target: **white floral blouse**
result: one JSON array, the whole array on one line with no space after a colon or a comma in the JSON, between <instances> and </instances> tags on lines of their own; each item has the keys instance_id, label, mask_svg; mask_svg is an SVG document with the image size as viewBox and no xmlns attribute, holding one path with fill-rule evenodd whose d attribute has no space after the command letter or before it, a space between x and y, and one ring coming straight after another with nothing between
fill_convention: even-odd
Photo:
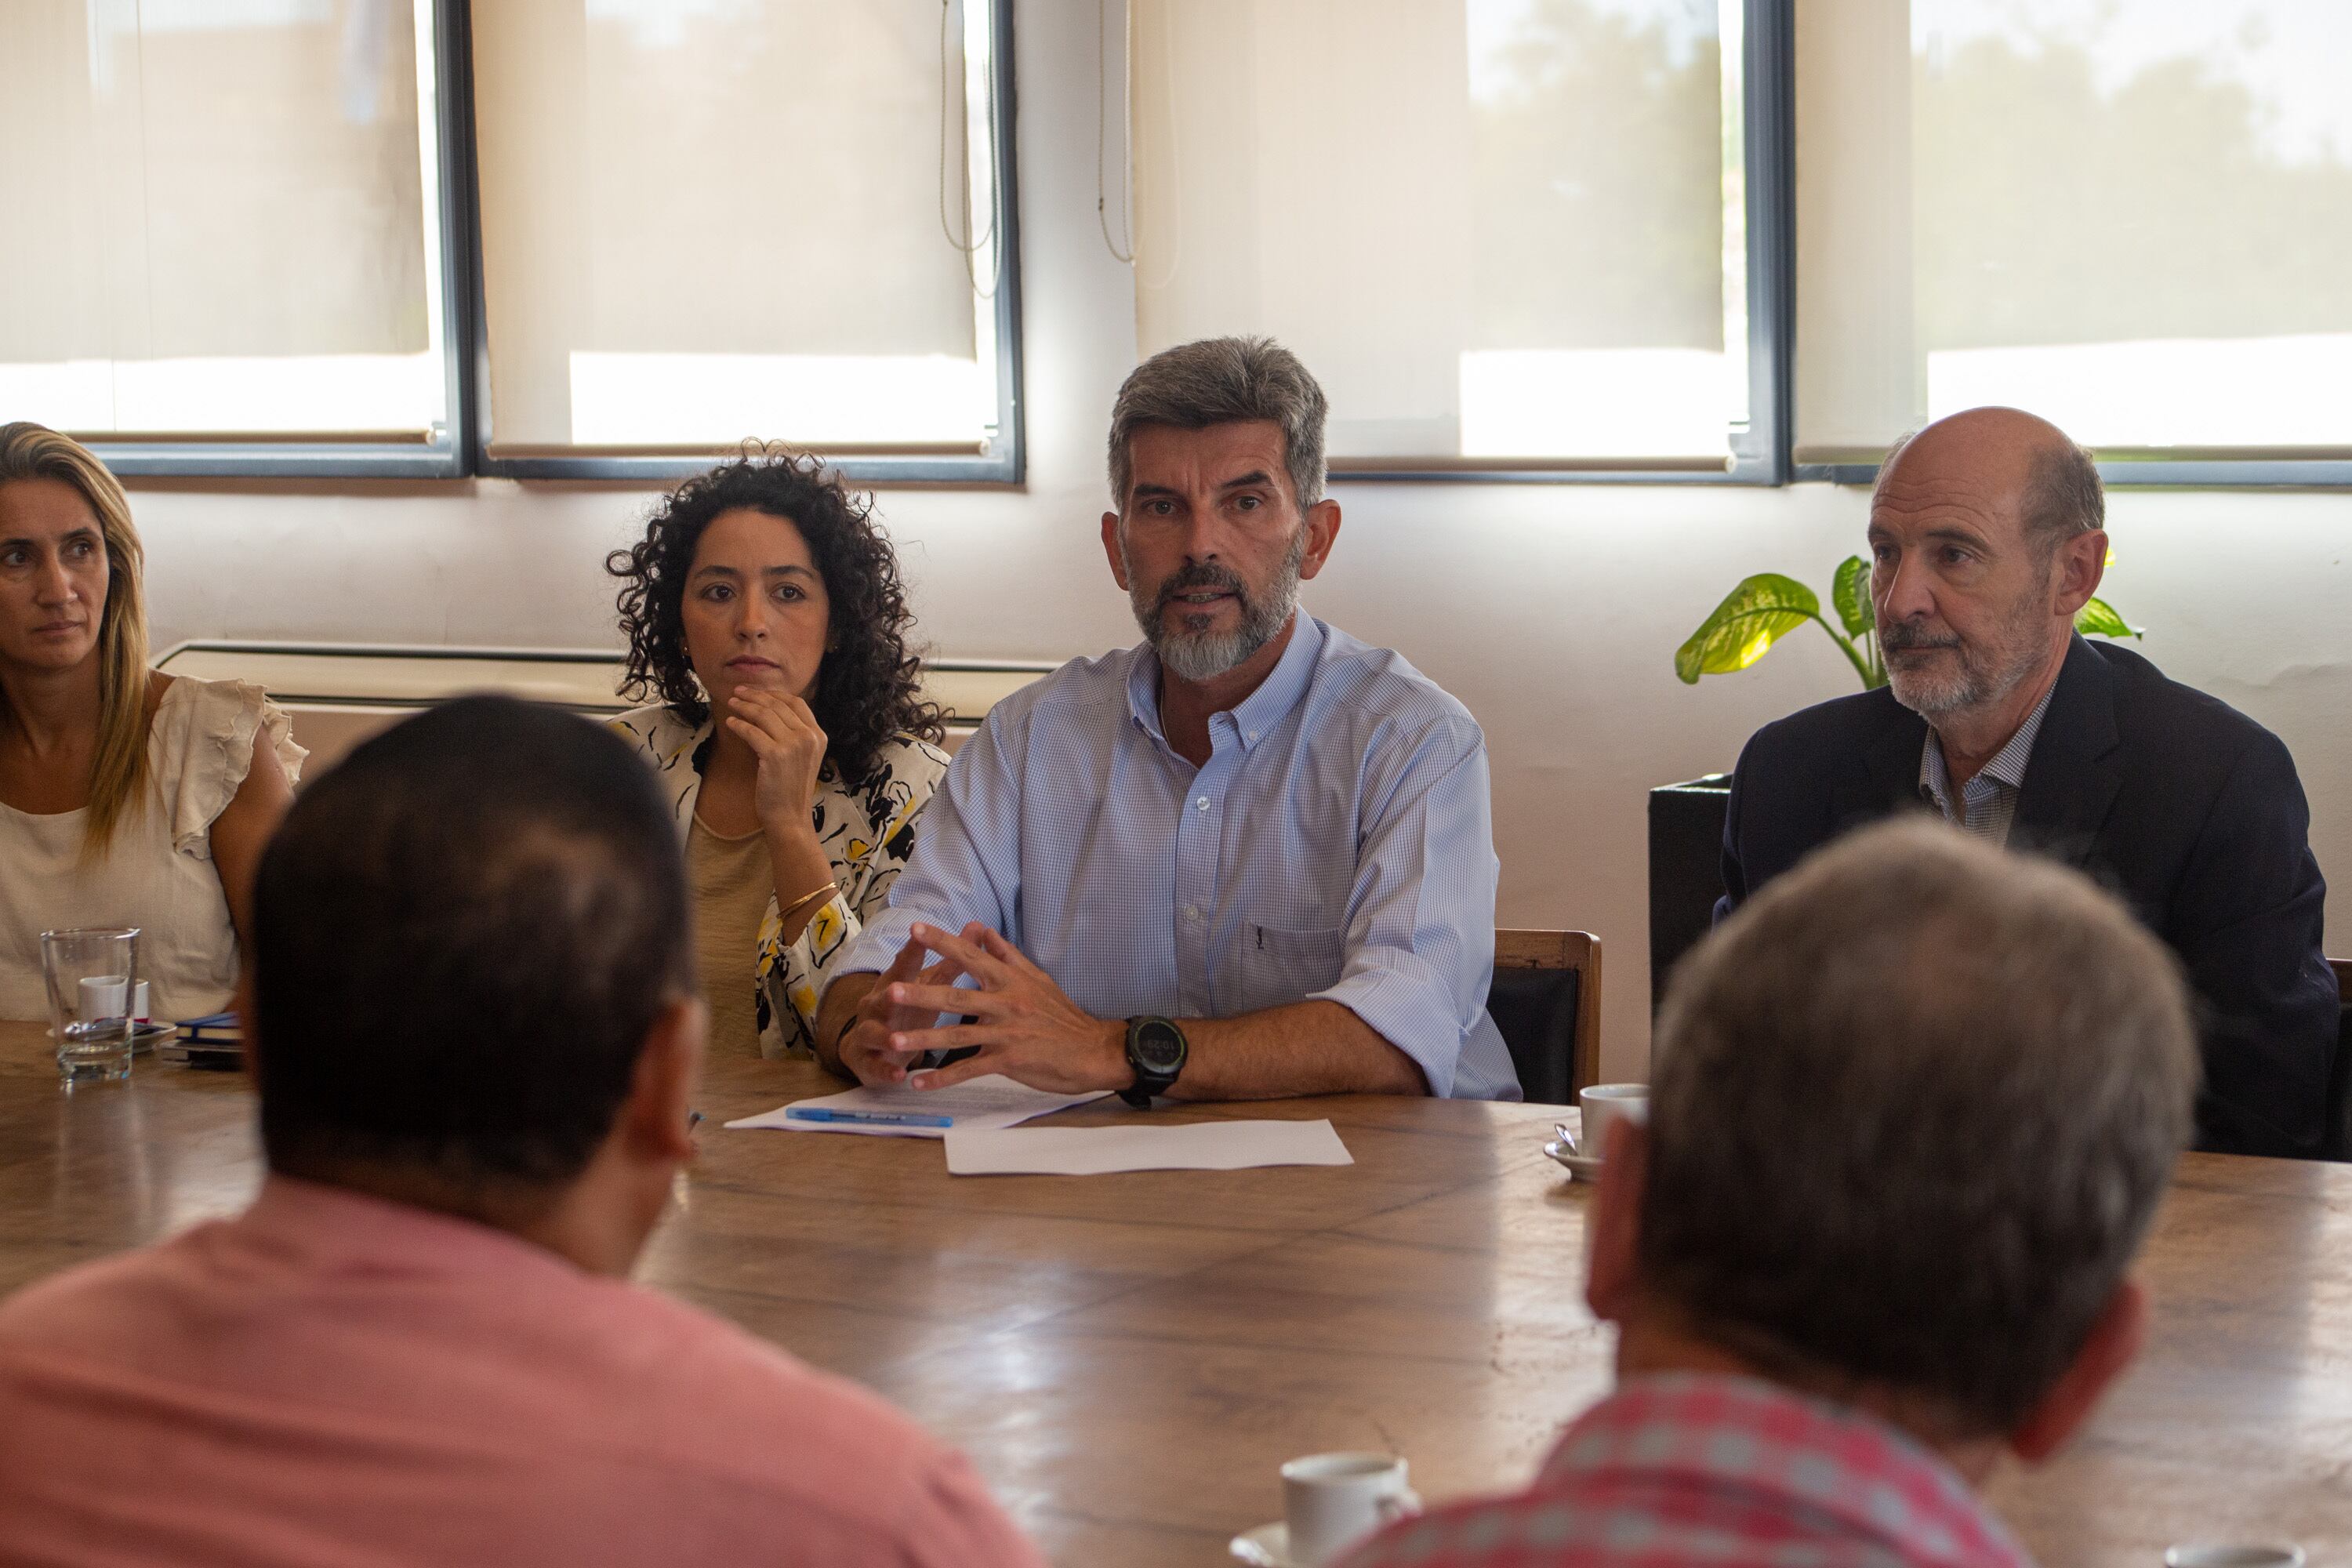
<instances>
[{"instance_id":1,"label":"white floral blouse","mask_svg":"<svg viewBox=\"0 0 2352 1568\"><path fill-rule=\"evenodd\" d=\"M822 771L812 815L817 837L827 852L837 889L790 945L782 942L777 901L772 897L759 933L755 969L756 1015L762 1057L806 1056L813 1052L815 1013L830 969L871 916L887 906L889 891L911 852L919 818L949 765L949 757L939 746L902 733L884 745L872 777L856 791L843 786L829 758ZM631 710L610 721L611 727L638 747L665 785L682 839L691 828L701 780L700 763L714 730L710 722L692 726L666 704Z\"/></svg>"}]
</instances>

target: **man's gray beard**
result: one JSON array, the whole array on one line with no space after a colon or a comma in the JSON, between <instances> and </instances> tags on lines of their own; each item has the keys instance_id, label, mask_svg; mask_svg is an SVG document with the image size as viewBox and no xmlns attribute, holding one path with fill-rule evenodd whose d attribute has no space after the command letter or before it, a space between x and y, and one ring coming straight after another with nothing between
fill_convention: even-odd
<instances>
[{"instance_id":1,"label":"man's gray beard","mask_svg":"<svg viewBox=\"0 0 2352 1568\"><path fill-rule=\"evenodd\" d=\"M1297 605L1307 531L1303 521L1280 567L1263 597L1254 595L1237 574L1223 567L1190 568L1148 589L1138 575L1122 542L1122 557L1129 580L1131 606L1142 633L1166 669L1187 681L1204 682L1235 668L1266 646L1288 622ZM1232 632L1170 631L1161 610L1171 586L1180 593L1212 586L1236 594L1243 610L1238 626Z\"/></svg>"},{"instance_id":2,"label":"man's gray beard","mask_svg":"<svg viewBox=\"0 0 2352 1568\"><path fill-rule=\"evenodd\" d=\"M1906 708L1931 720L1973 708L1984 700L1983 682L1980 673L1971 668L1967 649L1958 649L1961 668L1947 678L1906 672L1897 668L1891 658L1886 660L1889 684L1897 701Z\"/></svg>"},{"instance_id":3,"label":"man's gray beard","mask_svg":"<svg viewBox=\"0 0 2352 1568\"><path fill-rule=\"evenodd\" d=\"M1972 650L1964 644L1957 648L1960 668L1946 678L1900 670L1885 644L1884 627L1880 628L1881 653L1895 698L1906 708L1931 721L1996 703L2008 696L2036 665L2039 651L2033 635L2038 616L2031 600L2021 605L2003 628L2010 636L1998 650ZM2000 659L1999 666L1988 668L1984 661L1987 653Z\"/></svg>"}]
</instances>

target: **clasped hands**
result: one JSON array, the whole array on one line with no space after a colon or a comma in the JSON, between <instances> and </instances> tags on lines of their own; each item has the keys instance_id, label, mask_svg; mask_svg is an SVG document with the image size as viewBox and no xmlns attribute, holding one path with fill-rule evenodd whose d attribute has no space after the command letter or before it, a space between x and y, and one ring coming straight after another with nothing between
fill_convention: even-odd
<instances>
[{"instance_id":1,"label":"clasped hands","mask_svg":"<svg viewBox=\"0 0 2352 1568\"><path fill-rule=\"evenodd\" d=\"M929 924L916 923L908 942L861 1000L837 1049L842 1065L866 1086L937 1089L988 1074L1001 1074L1034 1089L1066 1093L1126 1089L1135 1079L1126 1055L1126 1022L1097 1018L1076 1006L1045 972L996 931L974 921L957 934ZM978 1047L977 1055L928 1070L911 1067L923 1052ZM941 1014L967 1015L972 1021L940 1026ZM968 975L977 988L954 984Z\"/></svg>"}]
</instances>

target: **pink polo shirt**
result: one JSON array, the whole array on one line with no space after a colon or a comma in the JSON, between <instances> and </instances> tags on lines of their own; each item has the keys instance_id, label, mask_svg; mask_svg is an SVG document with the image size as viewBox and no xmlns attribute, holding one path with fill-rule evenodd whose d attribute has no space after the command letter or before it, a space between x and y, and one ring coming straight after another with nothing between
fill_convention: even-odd
<instances>
[{"instance_id":1,"label":"pink polo shirt","mask_svg":"<svg viewBox=\"0 0 2352 1568\"><path fill-rule=\"evenodd\" d=\"M334 1188L272 1176L245 1215L52 1278L0 1304L0 1563L360 1568L709 1563L1041 1568L1042 1560L993 1504L965 1461L876 1398L694 1310L625 1282L599 1278L504 1232Z\"/></svg>"}]
</instances>

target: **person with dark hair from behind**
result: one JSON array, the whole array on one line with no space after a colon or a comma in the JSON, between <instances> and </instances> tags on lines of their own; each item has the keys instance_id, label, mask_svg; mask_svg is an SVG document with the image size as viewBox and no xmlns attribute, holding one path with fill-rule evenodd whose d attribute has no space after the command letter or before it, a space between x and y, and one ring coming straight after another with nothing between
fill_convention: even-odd
<instances>
[{"instance_id":1,"label":"person with dark hair from behind","mask_svg":"<svg viewBox=\"0 0 2352 1568\"><path fill-rule=\"evenodd\" d=\"M32 1286L0 1306L0 1561L57 1563L423 1564L1038 1564L963 1462L873 1397L625 1279L692 1150L688 1123L703 1037L677 832L656 782L619 738L573 716L493 697L430 710L365 743L298 800L258 868L247 1016L269 1174L245 1214Z\"/></svg>"},{"instance_id":2,"label":"person with dark hair from behind","mask_svg":"<svg viewBox=\"0 0 2352 1568\"><path fill-rule=\"evenodd\" d=\"M1601 1188L1588 1214L1588 1302L1619 1328L1616 1390L1570 1426L1525 1492L1444 1507L1375 1538L1345 1568L1520 1568L1781 1563L2015 1568L2026 1554L1974 1494L2006 1453L2037 1463L2061 1446L2137 1352L2147 1321L2146 1294L2126 1274L2189 1133L2198 1064L2184 987L2169 953L2116 901L2074 870L2000 852L1929 821L1867 827L1777 879L1679 965L1658 1021L1648 1126L1612 1125Z\"/></svg>"},{"instance_id":3,"label":"person with dark hair from behind","mask_svg":"<svg viewBox=\"0 0 2352 1568\"><path fill-rule=\"evenodd\" d=\"M762 447L687 481L662 500L637 542L607 557L629 649L625 691L659 700L612 721L660 777L686 850L714 1050L775 1057L809 1055L818 995L852 941L885 907L948 763L940 710L919 698L919 663L905 645L909 616L894 549L869 509L814 458Z\"/></svg>"}]
</instances>

